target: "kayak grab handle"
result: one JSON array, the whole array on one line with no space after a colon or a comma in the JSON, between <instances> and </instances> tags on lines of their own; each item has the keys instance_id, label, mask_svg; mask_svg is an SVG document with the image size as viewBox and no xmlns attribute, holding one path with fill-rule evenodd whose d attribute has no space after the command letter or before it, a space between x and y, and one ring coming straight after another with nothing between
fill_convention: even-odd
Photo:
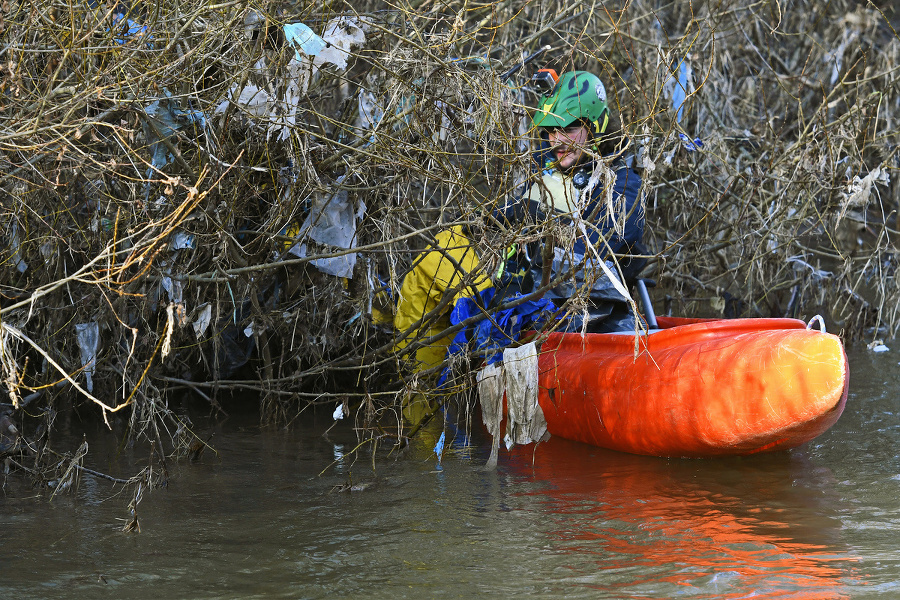
<instances>
[{"instance_id":1,"label":"kayak grab handle","mask_svg":"<svg viewBox=\"0 0 900 600\"><path fill-rule=\"evenodd\" d=\"M827 333L823 317L820 315L814 315L811 319L807 325L807 330L812 329L814 323L818 323L818 330L822 333Z\"/></svg>"},{"instance_id":2,"label":"kayak grab handle","mask_svg":"<svg viewBox=\"0 0 900 600\"><path fill-rule=\"evenodd\" d=\"M642 303L647 323L649 329L658 329L658 325L653 307L649 295L647 288L647 283L649 282L651 286L655 286L656 282L650 279L638 278L636 281L636 287Z\"/></svg>"}]
</instances>

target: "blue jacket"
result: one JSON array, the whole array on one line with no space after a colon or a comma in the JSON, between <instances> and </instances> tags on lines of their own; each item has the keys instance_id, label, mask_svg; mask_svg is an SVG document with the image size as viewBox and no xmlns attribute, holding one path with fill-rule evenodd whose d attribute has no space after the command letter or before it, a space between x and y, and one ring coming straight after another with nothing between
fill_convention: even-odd
<instances>
[{"instance_id":1,"label":"blue jacket","mask_svg":"<svg viewBox=\"0 0 900 600\"><path fill-rule=\"evenodd\" d=\"M638 172L626 165L624 161L617 159L611 166L616 174L614 193L618 198L625 197L625 210L629 214L625 222L624 235L615 233L613 216L608 214L603 198L604 186L598 185L592 190L591 197L582 215L585 222L593 224L594 228L588 227L588 238L603 258L606 254L606 247L599 244L601 234L608 238L608 244L614 253L625 253L643 238L645 215L638 199L642 182ZM528 184L516 202L500 211L498 218L512 225L521 221L525 214L529 214L536 220L542 220L545 207L536 201L527 199L527 193L534 182ZM548 142L543 141L539 150L532 155L534 172L543 171L548 174L552 173L555 160ZM594 162L590 161L571 174L564 175L564 177L575 177L579 171L583 173L582 178L589 178L593 170ZM574 247L575 252L583 255L587 253L583 238L579 236ZM564 223L572 221L563 216Z\"/></svg>"}]
</instances>

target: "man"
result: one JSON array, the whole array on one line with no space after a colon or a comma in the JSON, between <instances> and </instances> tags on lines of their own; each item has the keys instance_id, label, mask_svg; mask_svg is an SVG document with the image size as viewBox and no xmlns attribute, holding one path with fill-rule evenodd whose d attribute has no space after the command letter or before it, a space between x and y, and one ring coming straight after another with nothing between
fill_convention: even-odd
<instances>
[{"instance_id":1,"label":"man","mask_svg":"<svg viewBox=\"0 0 900 600\"><path fill-rule=\"evenodd\" d=\"M542 98L532 119L541 139L540 147L534 155L535 176L520 198L503 212L507 225L514 226L526 220L526 213L538 224L551 219L571 228L575 238L567 240L555 239L547 251L533 254L551 261L549 272L557 283L546 295L558 304L582 291L588 298L589 317L587 331L625 331L634 329L633 315L608 274L627 279L634 277L646 261L628 258L614 263L611 256L640 252L644 225L644 213L640 201L641 178L623 156L627 143L616 118L610 112L604 86L598 77L585 71L573 71L561 76L547 97ZM608 163L615 176L610 189L603 176L603 168ZM584 323L580 315L574 315L569 325L569 330L581 330ZM535 287L541 282L540 267L534 270Z\"/></svg>"},{"instance_id":2,"label":"man","mask_svg":"<svg viewBox=\"0 0 900 600\"><path fill-rule=\"evenodd\" d=\"M644 219L639 199L641 177L619 157L626 145L617 120L610 113L603 83L594 75L581 70L563 74L548 97L542 99L532 120L541 136L541 146L534 156L536 177L513 203L497 215L514 229L531 217L537 224L550 217L575 228L576 235L568 244L561 240L550 246L551 273L554 279L563 278L546 295L557 304L585 289L590 305L589 331L624 331L634 329L634 318L622 296L597 261L634 250L642 238ZM416 339L431 338L449 326L449 312L458 299L476 295L491 285L491 281L478 270L479 260L460 226L436 235L435 245L427 249L403 280L393 324L398 333L411 332L395 344L398 351ZM445 358L449 337L419 348L415 355L416 370L434 368ZM610 160L616 178L610 191L600 180L600 165ZM607 271L625 270L625 278L637 272L637 261L616 263L606 259ZM570 330L581 330L583 321L577 314L569 323ZM542 265L535 265L534 287L540 286ZM452 303L444 296L453 293ZM428 324L421 321L433 317Z\"/></svg>"}]
</instances>

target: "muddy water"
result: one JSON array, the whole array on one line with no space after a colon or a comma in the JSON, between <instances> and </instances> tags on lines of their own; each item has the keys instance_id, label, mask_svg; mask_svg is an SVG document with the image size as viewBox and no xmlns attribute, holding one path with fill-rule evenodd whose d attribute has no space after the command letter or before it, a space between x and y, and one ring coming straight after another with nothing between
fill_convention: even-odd
<instances>
[{"instance_id":1,"label":"muddy water","mask_svg":"<svg viewBox=\"0 0 900 600\"><path fill-rule=\"evenodd\" d=\"M126 501L110 483L85 477L76 496L30 498L14 485L0 501L0 596L7 598L380 598L508 597L625 598L900 598L900 415L900 344L895 351L876 355L863 350L851 352L851 396L844 416L832 430L802 449L767 456L722 460L666 460L625 455L555 439L533 454L529 449L502 456L497 472L483 471L489 442L477 436L468 447L458 435L439 465L431 451L439 426L399 459L380 457L373 472L370 460L349 461L354 437L341 425L323 438L328 416L289 431L258 428L252 415L234 415L224 423L197 422L201 429L211 432L218 453L173 466L168 487L148 494L139 505L141 534L121 533ZM87 432L92 451L87 466L122 475L141 467L135 456L117 451L113 437L73 421L66 433L78 440ZM358 491L336 492L332 487L352 481ZM335 460L335 466L319 478L318 474Z\"/></svg>"}]
</instances>

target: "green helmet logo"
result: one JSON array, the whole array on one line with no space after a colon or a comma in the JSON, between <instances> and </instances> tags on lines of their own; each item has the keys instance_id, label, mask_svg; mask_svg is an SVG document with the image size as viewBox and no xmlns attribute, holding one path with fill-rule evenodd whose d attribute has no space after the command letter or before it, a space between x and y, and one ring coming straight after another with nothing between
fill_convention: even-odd
<instances>
[{"instance_id":1,"label":"green helmet logo","mask_svg":"<svg viewBox=\"0 0 900 600\"><path fill-rule=\"evenodd\" d=\"M549 97L542 98L540 103L532 118L535 127L567 127L577 120L584 119L591 123L595 134L603 134L610 119L605 87L598 77L586 71L567 72L560 78Z\"/></svg>"}]
</instances>

